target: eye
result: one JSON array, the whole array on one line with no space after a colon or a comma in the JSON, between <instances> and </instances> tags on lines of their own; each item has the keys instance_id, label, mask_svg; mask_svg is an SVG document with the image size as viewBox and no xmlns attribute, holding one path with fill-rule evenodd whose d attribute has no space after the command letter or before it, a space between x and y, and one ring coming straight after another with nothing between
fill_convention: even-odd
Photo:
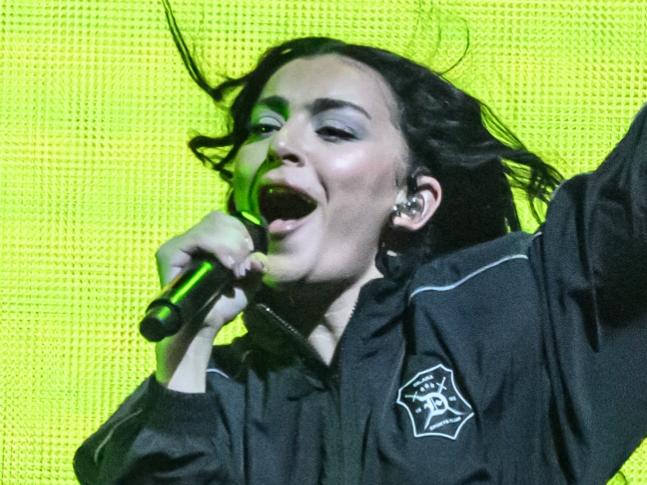
<instances>
[{"instance_id":1,"label":"eye","mask_svg":"<svg viewBox=\"0 0 647 485\"><path fill-rule=\"evenodd\" d=\"M254 121L251 122L249 128L249 133L254 136L264 137L273 132L281 128L281 122L274 117L268 116L263 116Z\"/></svg>"},{"instance_id":2,"label":"eye","mask_svg":"<svg viewBox=\"0 0 647 485\"><path fill-rule=\"evenodd\" d=\"M347 140L357 139L356 138L355 134L348 129L340 128L336 126L329 125L325 125L315 131L323 138L330 141Z\"/></svg>"},{"instance_id":3,"label":"eye","mask_svg":"<svg viewBox=\"0 0 647 485\"><path fill-rule=\"evenodd\" d=\"M259 123L251 125L250 132L255 135L265 135L270 133L278 129L277 125L270 124Z\"/></svg>"}]
</instances>

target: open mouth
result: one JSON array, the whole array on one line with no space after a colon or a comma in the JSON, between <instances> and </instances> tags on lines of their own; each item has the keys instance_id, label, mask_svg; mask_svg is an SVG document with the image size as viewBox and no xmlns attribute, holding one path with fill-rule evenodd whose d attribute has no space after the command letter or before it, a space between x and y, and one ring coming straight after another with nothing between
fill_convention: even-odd
<instances>
[{"instance_id":1,"label":"open mouth","mask_svg":"<svg viewBox=\"0 0 647 485\"><path fill-rule=\"evenodd\" d=\"M314 200L304 193L289 187L281 185L269 185L261 188L259 192L259 209L261 214L269 224L277 220L283 220L283 221L300 219L308 215L316 208L317 204Z\"/></svg>"}]
</instances>

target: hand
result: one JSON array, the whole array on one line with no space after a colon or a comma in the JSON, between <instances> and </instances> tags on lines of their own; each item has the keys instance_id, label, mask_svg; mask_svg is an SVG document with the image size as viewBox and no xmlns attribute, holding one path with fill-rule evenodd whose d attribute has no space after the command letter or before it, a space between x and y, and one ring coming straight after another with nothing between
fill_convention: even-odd
<instances>
[{"instance_id":1,"label":"hand","mask_svg":"<svg viewBox=\"0 0 647 485\"><path fill-rule=\"evenodd\" d=\"M221 295L202 321L186 325L175 335L164 339L156 345L157 364L156 377L159 382L171 389L186 392L204 392L205 382L205 373L215 337L222 326L234 319L247 305L250 299L260 286L266 263L266 256L253 250L252 240L243 224L235 218L220 212L212 212L206 216L196 225L183 234L173 238L161 246L156 255L160 284L164 286L182 271L191 260L192 256L199 253L211 255L223 264L235 277L231 292Z\"/></svg>"}]
</instances>

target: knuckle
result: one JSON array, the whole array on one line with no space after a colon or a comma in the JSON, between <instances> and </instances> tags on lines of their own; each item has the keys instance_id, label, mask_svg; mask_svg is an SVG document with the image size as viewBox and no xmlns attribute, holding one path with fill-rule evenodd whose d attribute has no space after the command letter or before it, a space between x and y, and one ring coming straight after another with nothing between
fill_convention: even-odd
<instances>
[{"instance_id":1,"label":"knuckle","mask_svg":"<svg viewBox=\"0 0 647 485\"><path fill-rule=\"evenodd\" d=\"M243 223L234 217L217 211L212 211L204 216L202 220L182 234L175 236L161 245L154 254L158 266L162 271L170 266L176 266L187 262L189 255L203 252L213 256L228 267L242 263L251 253L248 233Z\"/></svg>"},{"instance_id":2,"label":"knuckle","mask_svg":"<svg viewBox=\"0 0 647 485\"><path fill-rule=\"evenodd\" d=\"M165 243L156 250L155 254L155 258L158 263L166 260L170 258L168 257L169 251L169 249L167 243Z\"/></svg>"},{"instance_id":3,"label":"knuckle","mask_svg":"<svg viewBox=\"0 0 647 485\"><path fill-rule=\"evenodd\" d=\"M217 226L223 224L229 216L221 212L217 211L213 211L206 214L201 221L201 223L210 226Z\"/></svg>"},{"instance_id":4,"label":"knuckle","mask_svg":"<svg viewBox=\"0 0 647 485\"><path fill-rule=\"evenodd\" d=\"M181 246L181 236L177 236L168 240L161 244L155 253L155 257L159 260L163 260L170 259L174 253L176 253Z\"/></svg>"}]
</instances>

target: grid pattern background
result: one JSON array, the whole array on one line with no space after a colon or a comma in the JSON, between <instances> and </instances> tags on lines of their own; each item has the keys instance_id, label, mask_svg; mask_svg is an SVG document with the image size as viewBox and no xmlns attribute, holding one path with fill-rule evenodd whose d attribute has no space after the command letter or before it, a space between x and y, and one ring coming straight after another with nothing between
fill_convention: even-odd
<instances>
[{"instance_id":1,"label":"grid pattern background","mask_svg":"<svg viewBox=\"0 0 647 485\"><path fill-rule=\"evenodd\" d=\"M185 146L191 132L215 134L222 121L207 97L190 81L175 50L158 0L0 0L0 292L3 296L0 341L0 484L75 483L70 463L76 448L154 367L153 348L138 335L136 325L148 300L158 289L153 253L164 240L196 223L208 210L222 206L225 189L215 174L202 167ZM558 166L567 176L596 167L615 144L647 97L647 2L638 0L259 0L173 0L177 19L207 72L237 75L249 70L260 53L271 44L301 35L326 35L381 46L444 70L464 52L467 26L471 45L465 60L451 72L450 80L487 102L530 148ZM624 465L623 472L629 483L647 483L647 444ZM235 323L222 332L224 341L242 331Z\"/></svg>"}]
</instances>

